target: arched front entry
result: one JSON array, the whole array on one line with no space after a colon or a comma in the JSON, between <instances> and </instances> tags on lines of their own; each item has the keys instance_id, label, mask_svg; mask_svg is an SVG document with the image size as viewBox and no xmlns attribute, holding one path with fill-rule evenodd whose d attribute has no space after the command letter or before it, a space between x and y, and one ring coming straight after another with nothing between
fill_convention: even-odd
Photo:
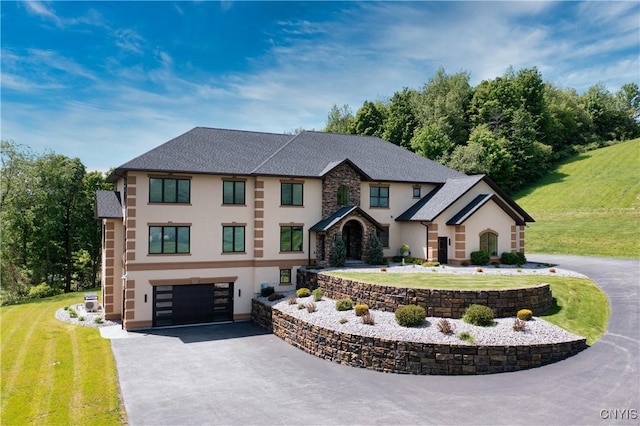
<instances>
[{"instance_id":1,"label":"arched front entry","mask_svg":"<svg viewBox=\"0 0 640 426\"><path fill-rule=\"evenodd\" d=\"M346 249L346 255L347 259L351 259L362 260L363 234L363 226L358 220L350 220L343 225L342 233L342 237L345 243Z\"/></svg>"}]
</instances>

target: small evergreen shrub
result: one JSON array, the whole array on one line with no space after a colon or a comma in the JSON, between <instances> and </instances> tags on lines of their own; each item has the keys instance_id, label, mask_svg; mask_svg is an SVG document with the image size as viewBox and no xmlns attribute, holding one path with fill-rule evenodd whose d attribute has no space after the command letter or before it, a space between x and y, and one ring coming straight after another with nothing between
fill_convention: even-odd
<instances>
[{"instance_id":1,"label":"small evergreen shrub","mask_svg":"<svg viewBox=\"0 0 640 426\"><path fill-rule=\"evenodd\" d=\"M307 304L306 303L305 307L307 310L307 312L311 313L316 312L317 308L316 304L313 302L311 302Z\"/></svg>"},{"instance_id":2,"label":"small evergreen shrub","mask_svg":"<svg viewBox=\"0 0 640 426\"><path fill-rule=\"evenodd\" d=\"M522 309L517 312L517 318L523 321L528 321L532 318L533 314L531 310L527 309Z\"/></svg>"},{"instance_id":3,"label":"small evergreen shrub","mask_svg":"<svg viewBox=\"0 0 640 426\"><path fill-rule=\"evenodd\" d=\"M480 251L475 251L470 254L471 262L474 265L478 265L482 266L488 264L490 260L490 256L488 252L482 250Z\"/></svg>"},{"instance_id":4,"label":"small evergreen shrub","mask_svg":"<svg viewBox=\"0 0 640 426\"><path fill-rule=\"evenodd\" d=\"M526 263L527 262L525 254L522 252L519 252L515 253L518 259L516 264L518 265L522 265Z\"/></svg>"},{"instance_id":5,"label":"small evergreen shrub","mask_svg":"<svg viewBox=\"0 0 640 426\"><path fill-rule=\"evenodd\" d=\"M362 316L369 312L369 308L368 305L360 303L355 305L355 312L356 316Z\"/></svg>"},{"instance_id":6,"label":"small evergreen shrub","mask_svg":"<svg viewBox=\"0 0 640 426\"><path fill-rule=\"evenodd\" d=\"M468 332L464 331L460 333L459 332L458 337L462 340L472 344L475 343L475 340L473 336Z\"/></svg>"},{"instance_id":7,"label":"small evergreen shrub","mask_svg":"<svg viewBox=\"0 0 640 426\"><path fill-rule=\"evenodd\" d=\"M330 258L330 264L335 267L344 266L346 259L346 247L344 241L341 236L335 239L334 246L331 251Z\"/></svg>"},{"instance_id":8,"label":"small evergreen shrub","mask_svg":"<svg viewBox=\"0 0 640 426\"><path fill-rule=\"evenodd\" d=\"M383 264L384 260L383 248L378 238L375 234L372 234L370 238L369 238L367 259L367 263L373 265L379 265Z\"/></svg>"},{"instance_id":9,"label":"small evergreen shrub","mask_svg":"<svg viewBox=\"0 0 640 426\"><path fill-rule=\"evenodd\" d=\"M508 252L503 252L500 257L500 261L502 264L511 265L521 264L521 263L517 254L516 253Z\"/></svg>"},{"instance_id":10,"label":"small evergreen shrub","mask_svg":"<svg viewBox=\"0 0 640 426\"><path fill-rule=\"evenodd\" d=\"M424 307L410 304L398 307L395 312L395 318L398 324L405 327L411 327L420 325L425 320L426 316L426 311Z\"/></svg>"},{"instance_id":11,"label":"small evergreen shrub","mask_svg":"<svg viewBox=\"0 0 640 426\"><path fill-rule=\"evenodd\" d=\"M69 316L72 318L77 318L78 316L77 312L73 308L69 308L68 313L69 311Z\"/></svg>"},{"instance_id":12,"label":"small evergreen shrub","mask_svg":"<svg viewBox=\"0 0 640 426\"><path fill-rule=\"evenodd\" d=\"M104 323L103 322L103 320L101 316L97 316L94 318L94 322L98 324Z\"/></svg>"},{"instance_id":13,"label":"small evergreen shrub","mask_svg":"<svg viewBox=\"0 0 640 426\"><path fill-rule=\"evenodd\" d=\"M367 313L361 316L362 320L362 323L368 325L375 325L375 320L373 314L369 312L367 312Z\"/></svg>"},{"instance_id":14,"label":"small evergreen shrub","mask_svg":"<svg viewBox=\"0 0 640 426\"><path fill-rule=\"evenodd\" d=\"M476 304L472 304L466 309L464 314L463 319L467 323L479 326L492 326L494 323L493 318L494 318L492 309L487 306Z\"/></svg>"},{"instance_id":15,"label":"small evergreen shrub","mask_svg":"<svg viewBox=\"0 0 640 426\"><path fill-rule=\"evenodd\" d=\"M516 318L513 325L513 330L518 332L522 332L526 331L526 321Z\"/></svg>"},{"instance_id":16,"label":"small evergreen shrub","mask_svg":"<svg viewBox=\"0 0 640 426\"><path fill-rule=\"evenodd\" d=\"M262 297L267 297L273 294L275 291L274 287L270 286L266 286L268 287L263 287L260 292Z\"/></svg>"},{"instance_id":17,"label":"small evergreen shrub","mask_svg":"<svg viewBox=\"0 0 640 426\"><path fill-rule=\"evenodd\" d=\"M34 299L51 297L65 292L61 289L52 287L45 282L42 283L34 286L29 289L28 298Z\"/></svg>"},{"instance_id":18,"label":"small evergreen shrub","mask_svg":"<svg viewBox=\"0 0 640 426\"><path fill-rule=\"evenodd\" d=\"M283 294L279 293L274 293L268 296L268 298L269 301L274 301L282 299L285 297Z\"/></svg>"},{"instance_id":19,"label":"small evergreen shrub","mask_svg":"<svg viewBox=\"0 0 640 426\"><path fill-rule=\"evenodd\" d=\"M80 316L79 315L78 320L83 322L84 320L85 322L85 318L84 316Z\"/></svg>"},{"instance_id":20,"label":"small evergreen shrub","mask_svg":"<svg viewBox=\"0 0 640 426\"><path fill-rule=\"evenodd\" d=\"M451 322L446 319L443 318L438 321L437 326L438 330L442 333L446 335L454 334L453 333L455 328Z\"/></svg>"},{"instance_id":21,"label":"small evergreen shrub","mask_svg":"<svg viewBox=\"0 0 640 426\"><path fill-rule=\"evenodd\" d=\"M296 291L296 293L297 297L301 298L310 296L311 294L311 290L307 288L301 288Z\"/></svg>"},{"instance_id":22,"label":"small evergreen shrub","mask_svg":"<svg viewBox=\"0 0 640 426\"><path fill-rule=\"evenodd\" d=\"M299 303L297 306L298 310L300 310L305 309L305 305L303 303Z\"/></svg>"},{"instance_id":23,"label":"small evergreen shrub","mask_svg":"<svg viewBox=\"0 0 640 426\"><path fill-rule=\"evenodd\" d=\"M348 319L343 317L343 319L342 317L339 321L340 324L344 324L349 321L348 320Z\"/></svg>"},{"instance_id":24,"label":"small evergreen shrub","mask_svg":"<svg viewBox=\"0 0 640 426\"><path fill-rule=\"evenodd\" d=\"M312 293L314 301L317 302L321 301L323 296L323 292L322 289L318 288L315 288Z\"/></svg>"},{"instance_id":25,"label":"small evergreen shrub","mask_svg":"<svg viewBox=\"0 0 640 426\"><path fill-rule=\"evenodd\" d=\"M343 298L345 299L340 299L336 301L336 310L339 311L347 311L352 309L353 307L353 301L349 298Z\"/></svg>"},{"instance_id":26,"label":"small evergreen shrub","mask_svg":"<svg viewBox=\"0 0 640 426\"><path fill-rule=\"evenodd\" d=\"M69 306L65 306L63 309L66 311L70 310L69 309Z\"/></svg>"}]
</instances>

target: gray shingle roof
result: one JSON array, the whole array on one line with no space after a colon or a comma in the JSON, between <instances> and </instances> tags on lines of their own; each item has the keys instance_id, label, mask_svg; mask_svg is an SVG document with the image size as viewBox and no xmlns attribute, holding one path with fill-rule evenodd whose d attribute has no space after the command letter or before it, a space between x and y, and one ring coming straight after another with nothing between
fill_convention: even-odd
<instances>
[{"instance_id":1,"label":"gray shingle roof","mask_svg":"<svg viewBox=\"0 0 640 426\"><path fill-rule=\"evenodd\" d=\"M447 225L461 225L481 207L487 202L493 198L493 194L480 194L453 217L447 221Z\"/></svg>"},{"instance_id":2,"label":"gray shingle roof","mask_svg":"<svg viewBox=\"0 0 640 426\"><path fill-rule=\"evenodd\" d=\"M335 165L349 159L368 178L378 181L394 181L442 183L449 178L465 176L458 172L376 137L348 135L318 132L303 132L295 136L287 135L197 127L118 167L108 180L113 181L125 171L134 170L214 174L265 175L300 177L320 177Z\"/></svg>"},{"instance_id":3,"label":"gray shingle roof","mask_svg":"<svg viewBox=\"0 0 640 426\"><path fill-rule=\"evenodd\" d=\"M357 206L344 206L337 211L326 218L320 221L314 225L308 230L313 231L326 231L354 212L358 213L367 220L379 229L382 230L385 228L382 225L359 207Z\"/></svg>"},{"instance_id":4,"label":"gray shingle roof","mask_svg":"<svg viewBox=\"0 0 640 426\"><path fill-rule=\"evenodd\" d=\"M97 219L108 218L123 218L121 201L119 192L113 191L106 191L100 190L96 192L96 210L95 215Z\"/></svg>"},{"instance_id":5,"label":"gray shingle roof","mask_svg":"<svg viewBox=\"0 0 640 426\"><path fill-rule=\"evenodd\" d=\"M436 188L419 201L396 218L396 221L423 221L427 222L432 221L457 200L486 176L484 175L474 175L447 179L444 184Z\"/></svg>"}]
</instances>

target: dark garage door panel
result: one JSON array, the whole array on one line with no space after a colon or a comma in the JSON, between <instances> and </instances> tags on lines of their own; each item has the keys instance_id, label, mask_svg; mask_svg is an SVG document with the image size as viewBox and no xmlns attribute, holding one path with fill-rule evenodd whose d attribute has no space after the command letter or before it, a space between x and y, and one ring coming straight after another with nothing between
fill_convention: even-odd
<instances>
[{"instance_id":1,"label":"dark garage door panel","mask_svg":"<svg viewBox=\"0 0 640 426\"><path fill-rule=\"evenodd\" d=\"M154 326L179 325L228 321L233 319L233 283L219 283L215 284L180 285L170 286L164 286L154 289Z\"/></svg>"}]
</instances>

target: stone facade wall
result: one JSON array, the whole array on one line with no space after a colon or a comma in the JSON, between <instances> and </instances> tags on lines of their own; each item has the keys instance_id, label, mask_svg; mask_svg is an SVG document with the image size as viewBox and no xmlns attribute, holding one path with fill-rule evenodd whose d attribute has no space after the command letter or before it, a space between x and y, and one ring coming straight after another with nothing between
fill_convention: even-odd
<instances>
[{"instance_id":1,"label":"stone facade wall","mask_svg":"<svg viewBox=\"0 0 640 426\"><path fill-rule=\"evenodd\" d=\"M251 320L258 325L266 329L271 331L273 330L272 319L272 308L269 306L259 302L255 299L252 299Z\"/></svg>"},{"instance_id":2,"label":"stone facade wall","mask_svg":"<svg viewBox=\"0 0 640 426\"><path fill-rule=\"evenodd\" d=\"M349 334L312 325L291 316L277 309L272 309L254 300L252 317L256 323L270 330L286 342L315 356L341 364L384 372L427 375L466 375L496 373L522 370L555 362L569 357L587 348L585 339L557 344L540 344L528 346L491 346L455 345L399 341ZM271 323L271 328L265 325Z\"/></svg>"},{"instance_id":3,"label":"stone facade wall","mask_svg":"<svg viewBox=\"0 0 640 426\"><path fill-rule=\"evenodd\" d=\"M297 287L307 287L313 290L320 286L326 296L335 300L349 297L355 302L367 304L370 308L389 312L394 312L399 305L414 304L425 307L428 316L451 318L462 318L465 309L472 304L479 304L491 307L496 318L515 316L519 309L531 309L536 316L548 310L552 305L552 296L549 284L540 284L536 286L517 289L489 290L450 290L405 288L372 284L339 278L316 272L299 269L297 279Z\"/></svg>"},{"instance_id":4,"label":"stone facade wall","mask_svg":"<svg viewBox=\"0 0 640 426\"><path fill-rule=\"evenodd\" d=\"M349 201L348 205L355 206L360 206L361 193L360 186L361 179L359 174L347 164L342 164L337 167L326 174L323 179L322 200L322 217L325 218L336 212L342 206L338 206L337 200L338 188L342 185L349 187Z\"/></svg>"}]
</instances>

